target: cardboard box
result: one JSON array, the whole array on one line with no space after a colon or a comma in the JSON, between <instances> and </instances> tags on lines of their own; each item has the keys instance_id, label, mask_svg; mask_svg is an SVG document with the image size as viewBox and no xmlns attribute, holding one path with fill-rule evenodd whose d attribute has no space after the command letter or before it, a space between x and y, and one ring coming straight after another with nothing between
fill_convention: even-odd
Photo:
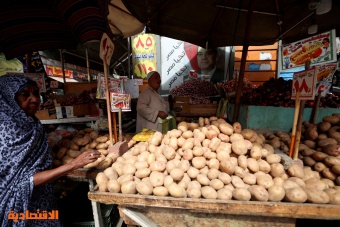
<instances>
[{"instance_id":1,"label":"cardboard box","mask_svg":"<svg viewBox=\"0 0 340 227\"><path fill-rule=\"evenodd\" d=\"M44 109L46 110L41 110L36 113L35 116L40 120L47 120L56 119L56 109Z\"/></svg>"},{"instance_id":2,"label":"cardboard box","mask_svg":"<svg viewBox=\"0 0 340 227\"><path fill-rule=\"evenodd\" d=\"M63 106L61 107L56 107L56 113L57 119L67 118L71 118L75 117L73 113L73 106Z\"/></svg>"}]
</instances>

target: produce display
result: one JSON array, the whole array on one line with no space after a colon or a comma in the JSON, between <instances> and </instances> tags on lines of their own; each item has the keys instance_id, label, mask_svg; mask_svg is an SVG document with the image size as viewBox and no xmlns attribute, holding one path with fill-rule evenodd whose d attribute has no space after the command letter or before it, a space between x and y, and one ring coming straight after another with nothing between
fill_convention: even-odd
<instances>
[{"instance_id":1,"label":"produce display","mask_svg":"<svg viewBox=\"0 0 340 227\"><path fill-rule=\"evenodd\" d=\"M80 130L71 137L61 139L56 147L57 151L52 153L53 155L53 165L56 167L68 163L78 156L83 152L89 149L97 150L101 153L101 157L100 157L94 162L83 167L88 168L104 169L110 166L117 158L119 154L113 153L109 153L108 149L110 142L108 134L101 134L97 131L90 128L85 128L84 130ZM128 142L128 147L130 147L137 142L133 140L127 136L122 140ZM115 141L112 142L115 143Z\"/></svg>"},{"instance_id":2,"label":"produce display","mask_svg":"<svg viewBox=\"0 0 340 227\"><path fill-rule=\"evenodd\" d=\"M191 98L191 104L206 104L210 103L210 99L206 97L218 96L220 94L214 85L214 84L208 81L200 80L190 80L185 82L184 82L176 87L170 91L170 95L175 96L187 96Z\"/></svg>"},{"instance_id":3,"label":"produce display","mask_svg":"<svg viewBox=\"0 0 340 227\"><path fill-rule=\"evenodd\" d=\"M323 121L315 125L308 122L304 122L301 142L299 145L299 159L303 160L304 166L310 167L315 171L316 171L324 178L323 180L329 185L340 185L340 119L340 114L333 114L333 116L328 116L323 118ZM279 148L287 152L289 151L290 135L281 132L274 135L276 136L267 137L267 139L274 148Z\"/></svg>"},{"instance_id":4,"label":"produce display","mask_svg":"<svg viewBox=\"0 0 340 227\"><path fill-rule=\"evenodd\" d=\"M62 103L61 101L61 106L72 106L72 105L88 103L95 102L95 97L94 97L90 94L95 94L96 90L96 88L91 89L93 90L84 90L83 92L76 96L70 96L66 98Z\"/></svg>"},{"instance_id":5,"label":"produce display","mask_svg":"<svg viewBox=\"0 0 340 227\"><path fill-rule=\"evenodd\" d=\"M304 203L340 204L340 179L337 166L340 161L339 152L328 152L327 155L333 159L328 168L335 171L332 178L325 178L323 174L309 166L303 167L302 162L296 161L287 167L281 162L283 157L274 151L289 139L289 135L281 132L262 134L250 129L242 129L240 123L229 124L223 119L219 119L215 117L205 118L200 117L197 123L179 122L177 129L170 130L164 135L157 131L148 141L137 143L121 156L114 159L112 165L96 175L96 181L100 192L162 196L170 196L178 198L199 198L224 200L289 202ZM333 135L339 132L339 127L340 116L336 114L330 117Z\"/></svg>"},{"instance_id":6,"label":"produce display","mask_svg":"<svg viewBox=\"0 0 340 227\"><path fill-rule=\"evenodd\" d=\"M234 78L230 80L222 83L218 83L218 86L222 88L227 95L228 97L229 95L227 94L233 94L236 92L238 84L238 80L235 78ZM251 81L246 78L244 78L243 81L242 94L247 93L249 93L253 91L256 87L255 85L251 83Z\"/></svg>"},{"instance_id":7,"label":"produce display","mask_svg":"<svg viewBox=\"0 0 340 227\"><path fill-rule=\"evenodd\" d=\"M291 100L292 84L292 80L285 80L281 77L277 79L272 78L265 82L261 85L257 87L253 86L249 80L245 79L244 82L244 86L242 90L241 104L245 105L266 106L289 107L293 108L295 105L295 100ZM340 108L340 97L335 95L331 93L327 93L326 97L321 97L319 107L323 107ZM235 82L234 79L227 82L220 84L224 89L227 94L235 91L236 87L234 86ZM314 107L314 100L305 100L305 107ZM235 97L231 96L229 99L231 103L234 103Z\"/></svg>"}]
</instances>

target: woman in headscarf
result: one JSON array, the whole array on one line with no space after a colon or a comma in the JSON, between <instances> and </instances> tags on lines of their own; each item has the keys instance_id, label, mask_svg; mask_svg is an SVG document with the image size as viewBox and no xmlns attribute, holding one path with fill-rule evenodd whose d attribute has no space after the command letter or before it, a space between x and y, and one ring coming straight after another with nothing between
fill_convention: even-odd
<instances>
[{"instance_id":1,"label":"woman in headscarf","mask_svg":"<svg viewBox=\"0 0 340 227\"><path fill-rule=\"evenodd\" d=\"M71 162L54 169L51 168L52 158L48 143L47 135L41 123L34 115L38 109L40 104L40 98L39 89L36 83L23 76L6 75L0 77L0 208L0 226L60 226L61 222L54 216L55 219L45 219L39 220L36 218L29 219L27 216L30 212L38 214L38 212L43 213L49 217L47 213L57 210L56 204L54 202L54 194L51 182L73 170L81 167L96 160L100 155L99 151L89 150L84 152Z\"/></svg>"},{"instance_id":2,"label":"woman in headscarf","mask_svg":"<svg viewBox=\"0 0 340 227\"><path fill-rule=\"evenodd\" d=\"M137 115L136 132L140 132L144 128L155 130L162 132L162 124L157 121L157 117L164 119L168 117L169 107L166 103L164 99L162 98L158 92L159 87L160 89L161 81L160 74L155 71L150 71L147 76L149 86L140 93L137 104Z\"/></svg>"}]
</instances>

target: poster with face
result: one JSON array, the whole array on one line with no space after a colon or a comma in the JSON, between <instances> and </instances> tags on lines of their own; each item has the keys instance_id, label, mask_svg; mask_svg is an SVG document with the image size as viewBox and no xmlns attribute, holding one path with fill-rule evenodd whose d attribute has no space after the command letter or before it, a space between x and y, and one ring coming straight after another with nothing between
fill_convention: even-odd
<instances>
[{"instance_id":1,"label":"poster with face","mask_svg":"<svg viewBox=\"0 0 340 227\"><path fill-rule=\"evenodd\" d=\"M161 37L161 73L162 85L161 89L164 91L169 91L186 81L191 80L206 80L215 83L225 81L225 67L226 49L225 47L217 48L210 48L206 49L186 42L165 37Z\"/></svg>"}]
</instances>

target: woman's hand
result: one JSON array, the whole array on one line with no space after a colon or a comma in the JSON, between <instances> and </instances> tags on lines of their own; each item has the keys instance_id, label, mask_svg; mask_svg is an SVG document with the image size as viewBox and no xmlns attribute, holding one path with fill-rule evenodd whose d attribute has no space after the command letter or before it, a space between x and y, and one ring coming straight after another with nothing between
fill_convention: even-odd
<instances>
[{"instance_id":1,"label":"woman's hand","mask_svg":"<svg viewBox=\"0 0 340 227\"><path fill-rule=\"evenodd\" d=\"M166 112L160 111L159 111L157 116L161 118L162 119L164 119L168 117L168 114Z\"/></svg>"},{"instance_id":2,"label":"woman's hand","mask_svg":"<svg viewBox=\"0 0 340 227\"><path fill-rule=\"evenodd\" d=\"M75 169L81 168L87 164L91 163L97 160L101 155L101 153L96 150L90 149L80 154L79 156L72 160L70 164L74 167L72 168Z\"/></svg>"}]
</instances>

